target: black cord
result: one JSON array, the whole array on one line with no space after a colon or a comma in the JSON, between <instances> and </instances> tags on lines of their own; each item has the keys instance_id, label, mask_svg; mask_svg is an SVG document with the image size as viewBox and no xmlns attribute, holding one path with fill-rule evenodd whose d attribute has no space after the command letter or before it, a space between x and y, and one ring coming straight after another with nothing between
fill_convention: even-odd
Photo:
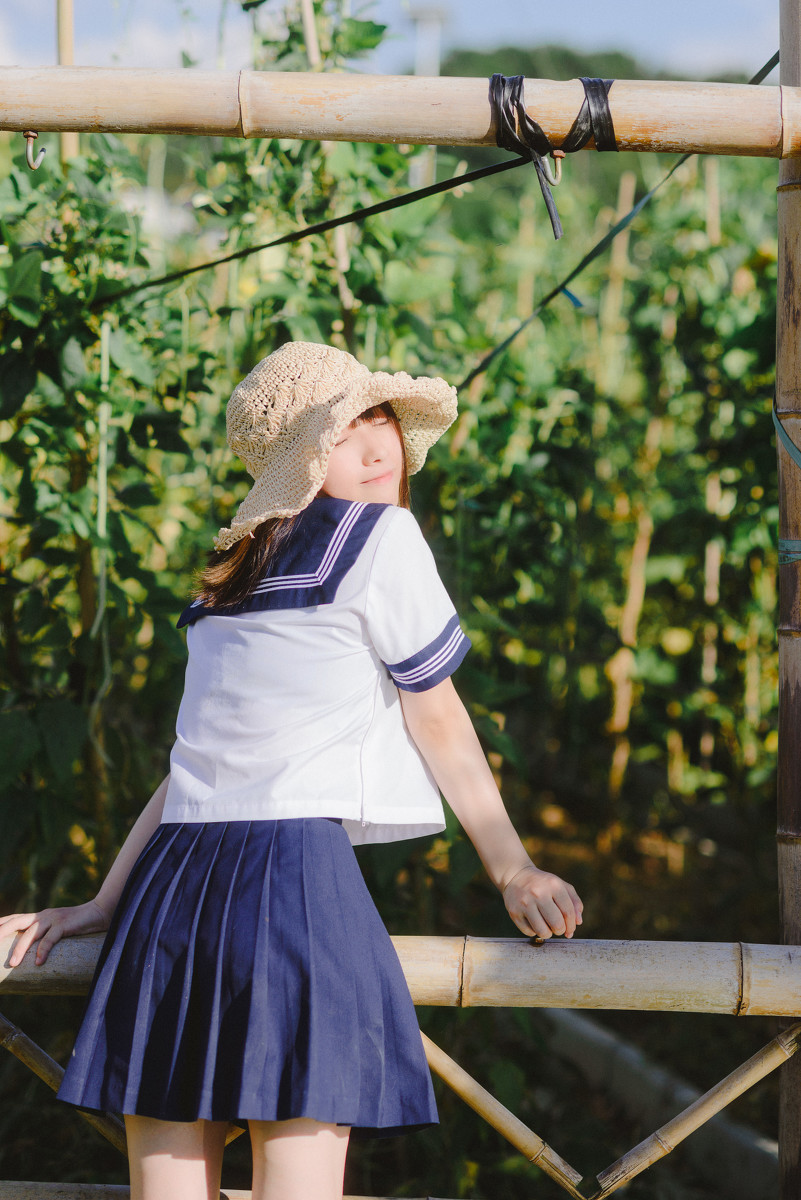
<instances>
[{"instance_id":1,"label":"black cord","mask_svg":"<svg viewBox=\"0 0 801 1200\"><path fill-rule=\"evenodd\" d=\"M310 236L323 233L343 225L360 222L370 217L458 187L485 177L510 170L527 162L526 157L506 161L469 172L346 214L307 226L268 242L244 248L230 254L152 279L142 281L112 294L95 298L89 306L93 310L106 307L124 298L150 288L177 282L195 273L227 263L245 258L262 250L298 242Z\"/></svg>"}]
</instances>

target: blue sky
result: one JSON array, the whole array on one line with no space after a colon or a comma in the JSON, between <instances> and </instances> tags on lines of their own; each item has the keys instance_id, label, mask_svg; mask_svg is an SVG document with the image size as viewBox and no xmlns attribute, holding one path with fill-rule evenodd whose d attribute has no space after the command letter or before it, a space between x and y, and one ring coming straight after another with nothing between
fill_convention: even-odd
<instances>
[{"instance_id":1,"label":"blue sky","mask_svg":"<svg viewBox=\"0 0 801 1200\"><path fill-rule=\"evenodd\" d=\"M669 69L675 78L710 75L732 67L754 72L778 47L778 0L674 0L669 6L646 0L573 0L560 4L543 0L444 0L435 6L444 11L443 46L533 45L550 40L585 50L615 48L628 51L656 67ZM179 66L181 48L188 49L202 66L234 69L248 65L249 22L236 0L75 0L76 62L87 65ZM55 0L3 0L0 9L0 65L45 65L55 62ZM378 0L372 5L352 0L354 16L362 10L389 26L392 36L364 68L384 74L409 70L414 60L414 9L435 7L412 0ZM260 10L262 20L284 7L279 0L272 0ZM221 11L224 15L224 35L221 48L219 37Z\"/></svg>"}]
</instances>

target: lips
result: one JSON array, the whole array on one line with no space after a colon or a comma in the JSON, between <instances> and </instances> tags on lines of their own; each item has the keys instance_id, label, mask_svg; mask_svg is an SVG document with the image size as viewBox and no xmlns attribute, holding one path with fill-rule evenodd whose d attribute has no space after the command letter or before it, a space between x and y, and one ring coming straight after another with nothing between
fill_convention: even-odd
<instances>
[{"instance_id":1,"label":"lips","mask_svg":"<svg viewBox=\"0 0 801 1200\"><path fill-rule=\"evenodd\" d=\"M362 481L366 484L381 484L392 481L393 476L393 472L390 470L378 476Z\"/></svg>"}]
</instances>

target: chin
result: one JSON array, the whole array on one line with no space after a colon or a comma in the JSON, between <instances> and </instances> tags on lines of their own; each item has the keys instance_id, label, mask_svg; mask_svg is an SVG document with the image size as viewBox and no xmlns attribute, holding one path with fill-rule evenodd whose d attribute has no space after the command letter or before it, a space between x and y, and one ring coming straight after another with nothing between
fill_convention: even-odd
<instances>
[{"instance_id":1,"label":"chin","mask_svg":"<svg viewBox=\"0 0 801 1200\"><path fill-rule=\"evenodd\" d=\"M375 502L397 505L399 501L399 488L387 486L377 490L377 494L370 498Z\"/></svg>"}]
</instances>

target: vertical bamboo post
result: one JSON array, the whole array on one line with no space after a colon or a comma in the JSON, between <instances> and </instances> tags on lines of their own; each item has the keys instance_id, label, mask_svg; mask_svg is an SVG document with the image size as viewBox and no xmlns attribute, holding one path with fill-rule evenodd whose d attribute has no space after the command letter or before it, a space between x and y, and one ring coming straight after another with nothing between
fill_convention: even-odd
<instances>
[{"instance_id":1,"label":"vertical bamboo post","mask_svg":"<svg viewBox=\"0 0 801 1200\"><path fill-rule=\"evenodd\" d=\"M780 567L779 638L779 757L777 811L777 841L781 930L783 943L801 945L801 567L795 562ZM801 160L789 157L780 164L778 197L777 398L777 413L792 441L801 446L801 356L798 349L801 318ZM779 1127L780 1200L796 1200L801 1194L801 1059L787 1065L781 1076ZM779 482L779 539L801 539L801 473L777 439ZM780 0L780 84L797 86L801 81L801 0Z\"/></svg>"},{"instance_id":2,"label":"vertical bamboo post","mask_svg":"<svg viewBox=\"0 0 801 1200\"><path fill-rule=\"evenodd\" d=\"M57 0L57 33L58 59L59 65L71 67L74 63L74 21L73 0ZM66 163L79 154L79 132L62 132L60 136L60 156L62 164Z\"/></svg>"}]
</instances>

